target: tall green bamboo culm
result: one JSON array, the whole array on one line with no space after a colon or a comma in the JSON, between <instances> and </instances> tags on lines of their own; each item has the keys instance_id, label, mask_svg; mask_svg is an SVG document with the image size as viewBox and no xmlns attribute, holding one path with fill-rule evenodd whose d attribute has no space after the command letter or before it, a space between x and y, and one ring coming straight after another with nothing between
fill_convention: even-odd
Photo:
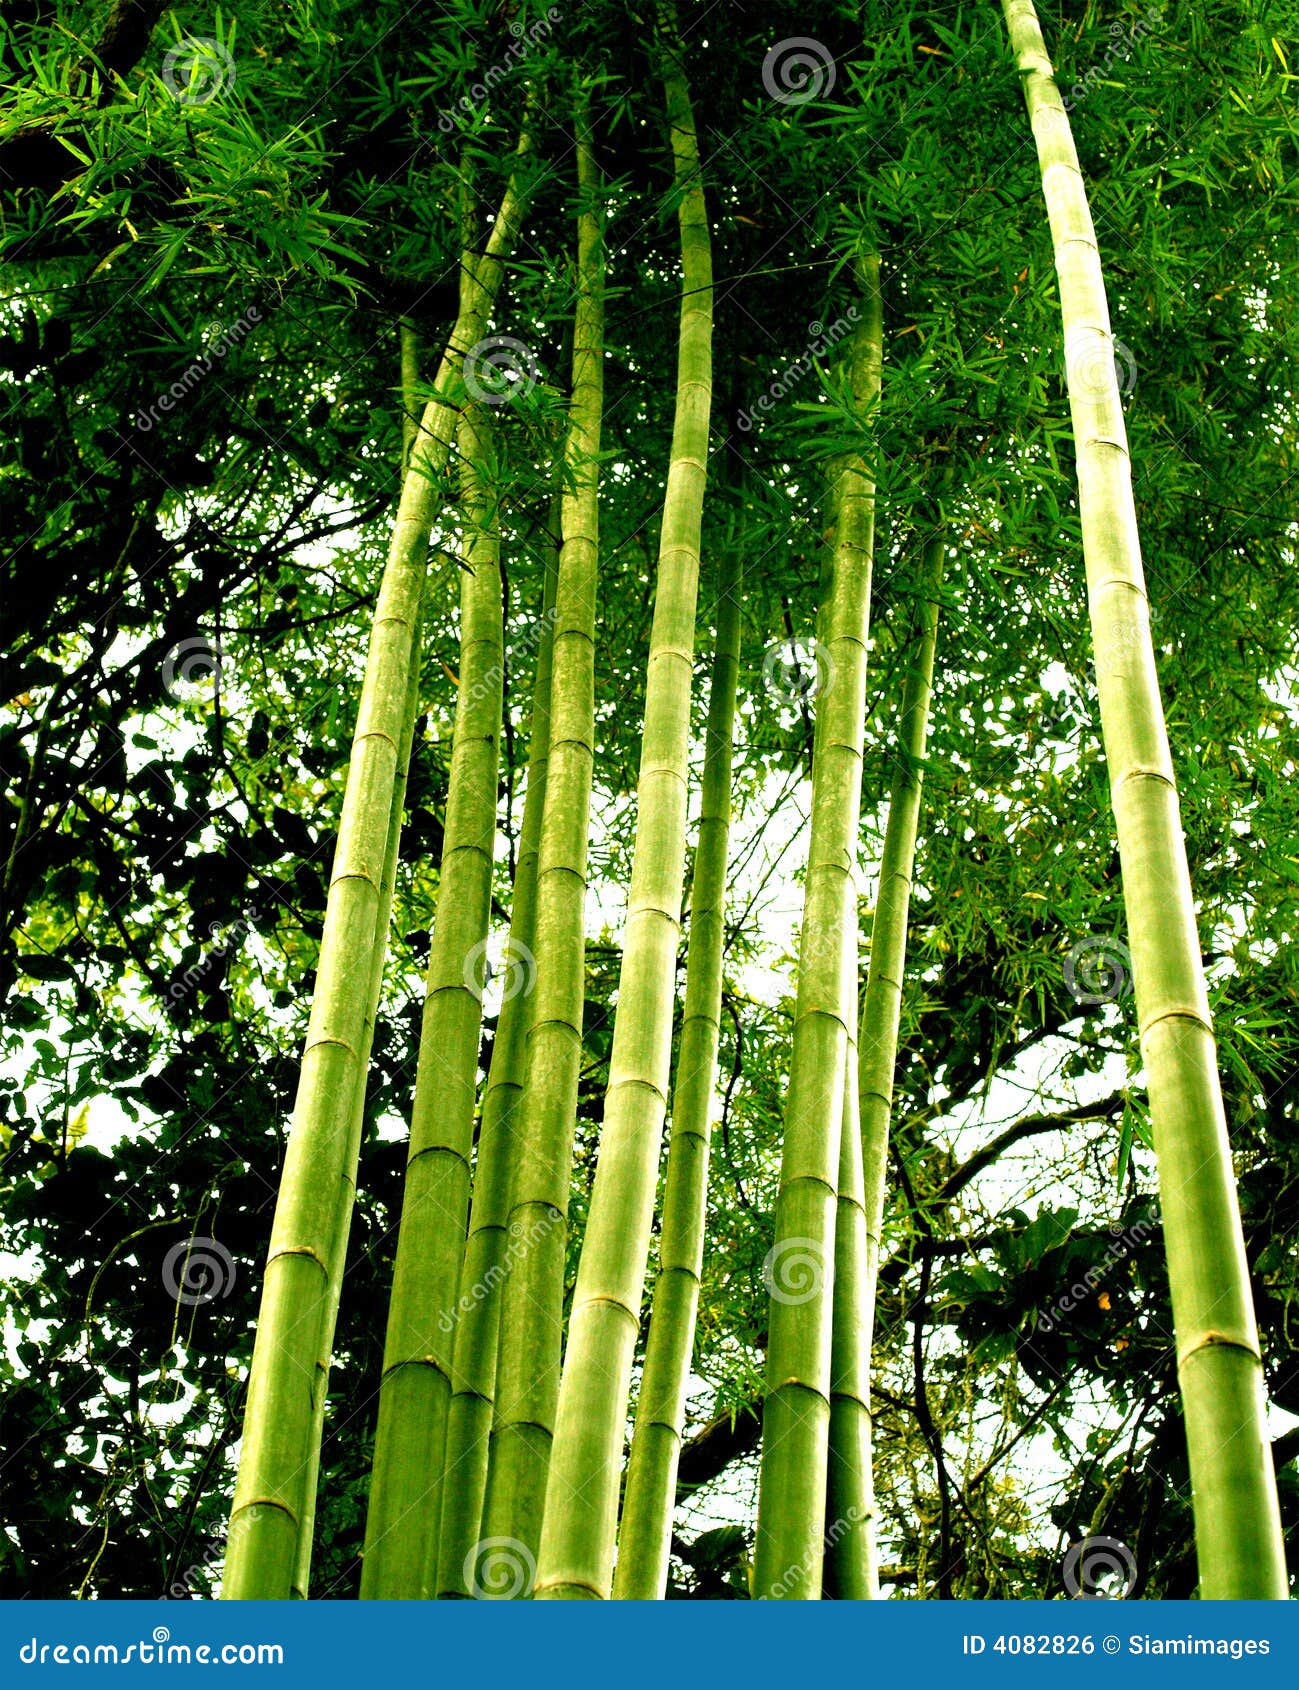
<instances>
[{"instance_id":1,"label":"tall green bamboo culm","mask_svg":"<svg viewBox=\"0 0 1299 1690\"><path fill-rule=\"evenodd\" d=\"M940 523L927 541L922 567L925 597L918 607L916 633L907 659L899 735L898 771L892 785L879 874L879 886L872 928L868 973L859 1034L859 1090L869 1254L869 1312L873 1320L888 1159L890 1122L911 895L938 628L938 602L946 545L946 526Z\"/></svg>"},{"instance_id":2,"label":"tall green bamboo culm","mask_svg":"<svg viewBox=\"0 0 1299 1690\"><path fill-rule=\"evenodd\" d=\"M399 326L402 413L401 454L401 471L403 478L409 465L411 452L420 426L420 409L416 398L419 381L419 337L414 325L403 317Z\"/></svg>"},{"instance_id":3,"label":"tall green bamboo culm","mask_svg":"<svg viewBox=\"0 0 1299 1690\"><path fill-rule=\"evenodd\" d=\"M835 1220L829 1434L822 1595L839 1600L870 1600L878 1596L878 1577L874 1549L874 1501L871 1467L869 1304L867 1298L868 1229L865 1209L858 1090L858 1056L855 1023L858 992L856 944L845 945L849 1039L845 1056L843 1117Z\"/></svg>"},{"instance_id":4,"label":"tall green bamboo culm","mask_svg":"<svg viewBox=\"0 0 1299 1690\"><path fill-rule=\"evenodd\" d=\"M827 655L827 681L816 699L810 842L774 1245L764 1273L771 1295L754 1585L757 1598L817 1598L821 1595L829 1435L835 1231L850 1015L846 950L856 948L857 914L855 880L861 793L866 667L875 502L872 472L856 453L841 463L834 490L835 530L829 606L820 624ZM864 311L846 347L846 373L856 416L868 420L878 403L883 355L878 257L859 264Z\"/></svg>"},{"instance_id":5,"label":"tall green bamboo culm","mask_svg":"<svg viewBox=\"0 0 1299 1690\"><path fill-rule=\"evenodd\" d=\"M513 1111L513 1182L509 1200L509 1273L501 1289L500 1333L483 1536L520 1544L522 1576L508 1587L520 1596L529 1590L539 1539L558 1387L566 1254L566 1224L581 1056L585 968L585 902L595 724L595 636L599 549L598 473L603 416L605 250L603 238L602 183L593 149L588 108L583 100L577 112L577 292L561 525L562 541L556 597L549 764L537 872L535 985L531 995L524 1089ZM470 1570L474 1589L497 1593L499 1584Z\"/></svg>"},{"instance_id":6,"label":"tall green bamboo culm","mask_svg":"<svg viewBox=\"0 0 1299 1690\"><path fill-rule=\"evenodd\" d=\"M544 539L545 561L541 630L538 641L525 795L511 905L508 947L502 972L507 987L499 1014L483 1101L453 1354L452 1388L444 1469L437 1596L464 1597L471 1595L472 1551L479 1538L487 1480L489 1440L494 1400L502 1282L508 1270L508 1213L517 1145L513 1118L523 1084L530 995L508 987L525 984L535 966L536 874L549 759L551 673L561 512L557 494Z\"/></svg>"},{"instance_id":7,"label":"tall green bamboo culm","mask_svg":"<svg viewBox=\"0 0 1299 1690\"><path fill-rule=\"evenodd\" d=\"M669 1544L704 1250L710 1134L720 1025L734 726L740 652L742 576L738 554L727 549L719 573L719 599L701 789L701 811L692 880L684 1010L673 1099L657 1282L654 1290L619 1533L614 1595L620 1599L660 1599L665 1595L669 1566Z\"/></svg>"},{"instance_id":8,"label":"tall green bamboo culm","mask_svg":"<svg viewBox=\"0 0 1299 1690\"><path fill-rule=\"evenodd\" d=\"M1078 475L1080 512L1102 727L1119 845L1142 1057L1146 1067L1190 1466L1201 1598L1209 1599L1286 1598L1287 1583L1272 1461L1265 1430L1262 1368L1178 802L1156 674L1121 400L1114 366L1113 341L1096 237L1069 125L1031 0L1004 0L1003 9L1035 139L1055 252Z\"/></svg>"},{"instance_id":9,"label":"tall green bamboo culm","mask_svg":"<svg viewBox=\"0 0 1299 1690\"><path fill-rule=\"evenodd\" d=\"M878 1595L869 1377L878 1276L891 1103L896 1056L909 905L916 842L937 629L937 601L946 537L940 527L926 545L922 570L925 594L907 657L899 728L898 773L891 786L861 1023L850 1064L836 1249L835 1319L829 1499L827 1505L826 1595L872 1598ZM859 1203L845 1202L845 1187L860 1191Z\"/></svg>"},{"instance_id":10,"label":"tall green bamboo culm","mask_svg":"<svg viewBox=\"0 0 1299 1690\"><path fill-rule=\"evenodd\" d=\"M355 1200L360 1146L364 1127L366 1088L363 1080L357 1089L353 1140L355 1155L341 1191L335 1233L328 1300L317 1361L310 1470L306 1487L292 1595L303 1600L308 1596L313 1543L320 1458L332 1352L343 1285L351 1217ZM409 713L404 724L398 757L373 954L370 999L360 1048L363 1076L368 1070L381 992L400 843L400 833L420 687L418 642L410 675Z\"/></svg>"},{"instance_id":11,"label":"tall green bamboo culm","mask_svg":"<svg viewBox=\"0 0 1299 1690\"><path fill-rule=\"evenodd\" d=\"M365 1115L366 1086L363 1078L357 1090L353 1142L355 1154L349 1176L341 1186L328 1300L317 1362L310 1462L292 1594L304 1600L308 1594L314 1534L318 1480L330 1368L343 1282ZM407 784L420 687L420 642L417 634L412 654L407 703L396 765L373 954L370 996L360 1053L362 1075L367 1074L381 994ZM402 425L401 473L404 477L419 423L414 394L418 380L418 338L412 325L404 320L400 326Z\"/></svg>"},{"instance_id":12,"label":"tall green bamboo culm","mask_svg":"<svg viewBox=\"0 0 1299 1690\"><path fill-rule=\"evenodd\" d=\"M632 870L600 1152L572 1306L539 1557L536 1596L546 1599L608 1597L611 1588L621 1462L633 1355L639 1324L668 1083L684 866L692 665L712 381L712 263L695 128L673 8L661 4L659 45L674 161L683 270L675 414L658 556L656 599L650 641Z\"/></svg>"},{"instance_id":13,"label":"tall green bamboo culm","mask_svg":"<svg viewBox=\"0 0 1299 1690\"><path fill-rule=\"evenodd\" d=\"M385 1346L362 1576L363 1597L408 1599L430 1595L435 1573L455 1316L467 1214L481 1014L481 994L494 858L502 701L503 645L499 526L489 413L483 405L465 404L459 434L463 514L468 532L462 571L459 682L435 923L431 942L403 1201Z\"/></svg>"},{"instance_id":14,"label":"tall green bamboo culm","mask_svg":"<svg viewBox=\"0 0 1299 1690\"><path fill-rule=\"evenodd\" d=\"M316 1467L316 1375L347 1241L340 1238L339 1212L352 1181L365 1065L362 1054L394 793L412 687L430 535L463 387L464 355L482 339L523 211L522 168L532 148L525 133L486 250L462 262L459 313L408 461L373 623L327 901L309 1026L266 1266L244 1418L242 1447L228 1540L222 1596L245 1599L285 1599L291 1595Z\"/></svg>"}]
</instances>

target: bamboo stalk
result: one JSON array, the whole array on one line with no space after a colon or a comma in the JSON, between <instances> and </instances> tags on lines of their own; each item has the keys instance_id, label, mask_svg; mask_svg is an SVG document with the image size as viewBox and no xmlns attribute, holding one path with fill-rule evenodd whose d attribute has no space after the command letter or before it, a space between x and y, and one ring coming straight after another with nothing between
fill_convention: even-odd
<instances>
[{"instance_id":1,"label":"bamboo stalk","mask_svg":"<svg viewBox=\"0 0 1299 1690\"><path fill-rule=\"evenodd\" d=\"M437 1596L466 1597L472 1593L466 1569L479 1536L487 1482L489 1439L494 1400L502 1284L509 1266L508 1217L517 1146L514 1116L523 1085L530 996L522 990L506 995L498 1019L483 1103L453 1354L452 1387L446 1450ZM537 866L549 761L550 705L556 586L562 499L555 495L547 538L542 613L530 730L527 783L512 898L506 977L519 982L534 965Z\"/></svg>"},{"instance_id":2,"label":"bamboo stalk","mask_svg":"<svg viewBox=\"0 0 1299 1690\"><path fill-rule=\"evenodd\" d=\"M818 697L812 780L811 833L774 1247L766 1269L771 1299L754 1583L758 1598L817 1598L821 1596L829 1436L835 1231L850 1013L845 951L856 942L855 870L861 789L866 661L874 519L874 482L865 461L855 454L842 465L836 487L835 549L830 602L823 622L829 679ZM883 353L878 257L860 265L865 311L847 345L848 373L856 411L866 418L878 400Z\"/></svg>"},{"instance_id":3,"label":"bamboo stalk","mask_svg":"<svg viewBox=\"0 0 1299 1690\"><path fill-rule=\"evenodd\" d=\"M845 1058L843 1118L835 1216L829 1435L824 1539L823 1596L841 1600L869 1600L878 1597L878 1577L874 1549L874 1503L871 1466L872 1449L870 1395L870 1305L868 1301L869 1238L865 1205L858 1091L858 1051L855 1027L858 986L857 945L845 946L849 1038Z\"/></svg>"},{"instance_id":4,"label":"bamboo stalk","mask_svg":"<svg viewBox=\"0 0 1299 1690\"><path fill-rule=\"evenodd\" d=\"M265 1273L247 1396L240 1463L228 1537L223 1597L285 1599L291 1594L318 1452L313 1452L317 1370L332 1301L340 1187L353 1163L357 1089L364 1084L362 1049L393 797L416 650L430 534L463 385L463 355L481 339L523 213L518 170L509 181L482 261L462 268L459 314L410 455L375 611L327 901L311 1013ZM531 151L526 132L518 143L520 161Z\"/></svg>"},{"instance_id":5,"label":"bamboo stalk","mask_svg":"<svg viewBox=\"0 0 1299 1690\"><path fill-rule=\"evenodd\" d=\"M585 902L595 724L595 624L599 550L598 476L603 409L605 255L602 228L602 184L593 149L588 108L583 100L576 121L579 202L577 215L578 283L561 523L562 541L556 597L549 766L537 871L536 911L537 967L527 1042L525 1087L515 1107L515 1160L509 1212L510 1273L502 1286L496 1385L484 1519L484 1539L514 1541L526 1573L519 1590L529 1587L539 1541L561 1353L567 1215L582 1042L585 969Z\"/></svg>"},{"instance_id":6,"label":"bamboo stalk","mask_svg":"<svg viewBox=\"0 0 1299 1690\"><path fill-rule=\"evenodd\" d=\"M1190 1465L1202 1599L1286 1598L1287 1582L1274 1477L1265 1429L1263 1375L1173 768L1160 701L1111 328L1097 242L1069 124L1031 0L1003 0L1003 9L1035 139L1054 246L1077 460L1079 501L1102 726L1118 838L1142 1054L1146 1065Z\"/></svg>"},{"instance_id":7,"label":"bamboo stalk","mask_svg":"<svg viewBox=\"0 0 1299 1690\"><path fill-rule=\"evenodd\" d=\"M357 1087L352 1159L349 1171L341 1180L327 1305L316 1369L310 1465L306 1486L292 1596L305 1600L308 1594L314 1535L319 1471L330 1368L345 1269L351 1218L355 1200L360 1147L364 1126L366 1091L364 1083ZM368 1068L381 992L407 782L420 685L418 650L411 671L408 715L403 730L394 786L372 965L370 999L360 1047L364 1073Z\"/></svg>"},{"instance_id":8,"label":"bamboo stalk","mask_svg":"<svg viewBox=\"0 0 1299 1690\"><path fill-rule=\"evenodd\" d=\"M462 573L459 683L435 924L431 945L405 1183L386 1338L362 1578L363 1597L406 1599L429 1595L434 1578L454 1323L467 1212L481 1014L481 963L489 924L496 827L503 663L499 520L492 477L492 435L485 407L465 405L459 430L463 508L469 531Z\"/></svg>"},{"instance_id":9,"label":"bamboo stalk","mask_svg":"<svg viewBox=\"0 0 1299 1690\"><path fill-rule=\"evenodd\" d=\"M317 1362L310 1455L292 1596L303 1599L308 1596L316 1512L316 1505L329 1374L340 1303L365 1117L366 1089L364 1078L357 1088L350 1173L341 1181L328 1300ZM397 758L372 961L369 1002L361 1046L361 1073L367 1075L381 993L400 844L400 835L420 689L419 636L417 632L410 669L407 700ZM402 473L404 477L419 420L413 396L418 379L418 338L411 324L403 320L400 330L402 418Z\"/></svg>"},{"instance_id":10,"label":"bamboo stalk","mask_svg":"<svg viewBox=\"0 0 1299 1690\"><path fill-rule=\"evenodd\" d=\"M709 228L701 182L698 145L673 8L665 2L659 8L660 44L679 205L683 274L675 416L659 549L656 598L649 654L635 844L601 1145L573 1301L550 1467L535 1595L547 1599L607 1597L611 1587L620 1469L634 1347L639 1326L668 1080L683 878L693 648L711 396L712 274Z\"/></svg>"},{"instance_id":11,"label":"bamboo stalk","mask_svg":"<svg viewBox=\"0 0 1299 1690\"><path fill-rule=\"evenodd\" d=\"M720 1025L734 723L740 652L741 569L738 555L728 550L721 564L716 636L706 732L698 842L694 859L683 1022L680 1037L660 1241L660 1270L653 1297L619 1534L614 1596L621 1599L660 1599L666 1594L669 1547L688 1380L694 1341L705 1236L710 1133Z\"/></svg>"},{"instance_id":12,"label":"bamboo stalk","mask_svg":"<svg viewBox=\"0 0 1299 1690\"><path fill-rule=\"evenodd\" d=\"M887 1165L889 1123L897 1045L910 892L914 862L937 629L937 597L945 546L945 531L940 527L927 543L922 571L928 594L919 612L917 650L911 655L905 677L899 731L899 771L892 785L882 854L867 981L856 1048L851 1052L837 1229L830 1477L827 1525L826 1594L872 1599L878 1595L869 1379ZM844 1183L861 1195L845 1216Z\"/></svg>"},{"instance_id":13,"label":"bamboo stalk","mask_svg":"<svg viewBox=\"0 0 1299 1690\"><path fill-rule=\"evenodd\" d=\"M413 324L402 318L399 328L402 410L402 444L401 467L403 478L409 465L411 452L420 426L420 414L416 399L419 377L419 339Z\"/></svg>"}]
</instances>

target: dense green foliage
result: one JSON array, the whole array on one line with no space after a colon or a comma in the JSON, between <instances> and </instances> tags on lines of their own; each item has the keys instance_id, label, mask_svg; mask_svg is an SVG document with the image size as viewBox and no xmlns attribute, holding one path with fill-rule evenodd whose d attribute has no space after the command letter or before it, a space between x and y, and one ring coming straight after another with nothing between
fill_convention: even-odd
<instances>
[{"instance_id":1,"label":"dense green foliage","mask_svg":"<svg viewBox=\"0 0 1299 1690\"><path fill-rule=\"evenodd\" d=\"M235 0L220 12L109 0L13 0L0 21L0 1261L8 1346L0 1356L0 1591L9 1596L213 1594L224 1553L258 1298L314 984L327 878L402 457L401 322L417 332L426 400L457 308L461 247L482 248L516 148L528 86L537 89L527 208L489 331L516 343L493 429L506 661L491 955L500 958L517 847L565 417L579 205L571 81L588 88L609 250L583 1045L566 1260L571 1293L593 1181L635 818L680 296L676 193L648 7L452 1L417 29L396 0ZM1130 1545L1139 1595L1189 1595L1196 1589L1185 1441L1084 591L1058 298L1032 140L1000 10L992 0L681 6L715 270L713 407L697 624L689 838L693 845L718 597L730 563L744 560L728 906L709 1209L668 1595L748 1596L772 1240L806 859L818 607L829 525L827 473L859 452L878 484L858 881L867 934L913 659L925 552L939 508L949 537L903 996L876 1320L875 1485L885 1594L1058 1595L1064 1546L1090 1532ZM1072 121L1106 269L1169 738L1181 794L1293 1567L1299 1517L1299 606L1292 496L1299 18L1275 0L1050 1L1038 9ZM421 693L322 1454L312 1595L357 1591L459 679L460 522L453 465L428 574ZM856 259L878 252L883 302L883 388L876 412L854 408L844 364ZM813 38L823 61L805 87L763 63L777 43ZM502 994L485 991L479 1075L486 1075Z\"/></svg>"}]
</instances>

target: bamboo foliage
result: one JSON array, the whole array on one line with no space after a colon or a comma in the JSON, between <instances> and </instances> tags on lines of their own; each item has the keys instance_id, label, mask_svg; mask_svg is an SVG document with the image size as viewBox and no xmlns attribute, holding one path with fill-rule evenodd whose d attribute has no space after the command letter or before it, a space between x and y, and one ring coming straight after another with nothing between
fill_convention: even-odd
<instances>
[{"instance_id":1,"label":"bamboo foliage","mask_svg":"<svg viewBox=\"0 0 1299 1690\"><path fill-rule=\"evenodd\" d=\"M696 133L674 12L665 4L660 7L659 46L674 162L683 268L675 412L658 559L656 599L650 641L633 860L601 1146L575 1288L551 1460L535 1594L544 1599L607 1597L611 1589L621 1460L633 1355L639 1326L669 1072L676 960L682 900L693 648L712 383L712 261Z\"/></svg>"},{"instance_id":2,"label":"bamboo foliage","mask_svg":"<svg viewBox=\"0 0 1299 1690\"><path fill-rule=\"evenodd\" d=\"M452 1392L447 1433L437 1595L467 1598L472 1588L465 1572L479 1535L487 1481L489 1440L494 1397L502 1286L508 1267L508 1208L517 1154L514 1114L523 1085L530 997L524 990L507 990L498 1018L483 1100L469 1224L453 1348ZM542 816L548 778L551 680L561 500L555 497L547 535L541 633L538 647L530 730L527 782L512 895L509 936L503 973L508 985L524 982L534 966L536 883Z\"/></svg>"},{"instance_id":3,"label":"bamboo foliage","mask_svg":"<svg viewBox=\"0 0 1299 1690\"><path fill-rule=\"evenodd\" d=\"M759 1598L821 1596L829 1435L835 1228L851 1008L845 954L856 945L855 869L861 790L867 638L874 522L874 482L860 455L844 461L836 481L834 554L829 603L822 622L829 680L817 698L809 848L796 1006L774 1242L766 1270L771 1297L754 1587ZM865 310L847 345L848 375L856 413L865 419L878 400L882 357L882 322L878 257L860 265ZM811 1282L791 1295L790 1285L802 1274Z\"/></svg>"},{"instance_id":4,"label":"bamboo foliage","mask_svg":"<svg viewBox=\"0 0 1299 1690\"><path fill-rule=\"evenodd\" d=\"M1077 464L1079 502L1102 727L1122 869L1141 1048L1146 1067L1191 1475L1201 1598L1285 1598L1287 1586L1274 1476L1265 1428L1262 1368L1175 782L1156 673L1123 413L1113 358L1113 340L1096 236L1070 128L1031 0L1003 0L1003 10L1035 138L1055 254Z\"/></svg>"},{"instance_id":5,"label":"bamboo foliage","mask_svg":"<svg viewBox=\"0 0 1299 1690\"><path fill-rule=\"evenodd\" d=\"M376 944L381 944L381 890L406 717L415 696L414 670L430 535L463 386L464 355L482 338L523 212L522 178L515 167L482 257L462 263L458 316L409 454L373 624L330 881L312 1007L266 1267L245 1411L244 1436L230 1526L223 1595L235 1598L287 1599L300 1563L300 1540L314 1501L317 1375L346 1249L350 1188L356 1163L365 1065L363 1050ZM526 131L517 148L520 166L532 149Z\"/></svg>"},{"instance_id":6,"label":"bamboo foliage","mask_svg":"<svg viewBox=\"0 0 1299 1690\"><path fill-rule=\"evenodd\" d=\"M514 1256L501 1291L498 1355L484 1528L485 1537L513 1539L531 1562L537 1551L558 1385L568 1205L582 1041L585 962L585 899L595 725L595 647L599 538L598 515L599 455L603 420L605 256L602 227L602 183L594 155L587 108L582 103L577 114L577 275L572 375L561 514L562 543L556 592L548 773L536 875L536 978L530 998L524 1090L515 1105L507 1251Z\"/></svg>"},{"instance_id":7,"label":"bamboo foliage","mask_svg":"<svg viewBox=\"0 0 1299 1690\"><path fill-rule=\"evenodd\" d=\"M720 1025L734 725L740 651L741 573L737 556L728 551L721 567L716 637L706 731L698 840L693 869L685 996L673 1106L660 1243L660 1270L654 1293L627 1475L613 1595L621 1599L660 1599L666 1592L672 1514L703 1263L711 1119Z\"/></svg>"},{"instance_id":8,"label":"bamboo foliage","mask_svg":"<svg viewBox=\"0 0 1299 1690\"><path fill-rule=\"evenodd\" d=\"M410 1598L429 1594L434 1577L451 1365L451 1321L458 1293L468 1196L481 1012L481 962L489 922L495 836L503 662L499 521L491 478L492 437L485 408L470 404L463 409L459 441L464 516L469 529L462 579L459 683L435 924L431 943L403 1202L381 1384L362 1585L362 1596Z\"/></svg>"}]
</instances>

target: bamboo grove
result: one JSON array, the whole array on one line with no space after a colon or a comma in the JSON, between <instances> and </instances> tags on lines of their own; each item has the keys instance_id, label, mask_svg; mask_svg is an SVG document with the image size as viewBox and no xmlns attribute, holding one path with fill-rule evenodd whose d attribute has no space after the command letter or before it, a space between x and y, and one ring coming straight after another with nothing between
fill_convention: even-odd
<instances>
[{"instance_id":1,"label":"bamboo grove","mask_svg":"<svg viewBox=\"0 0 1299 1690\"><path fill-rule=\"evenodd\" d=\"M416 50L388 0L374 8L238 6L213 37L187 15L69 57L41 3L6 28L5 63L43 66L0 135L6 373L75 447L65 467L34 430L0 489L14 622L4 731L7 988L21 981L3 1076L62 1124L4 1123L13 1261L15 1344L13 1445L45 1451L50 1421L85 1410L75 1542L55 1565L25 1504L0 1567L21 1594L123 1593L131 1508L166 1491L181 1526L143 1528L164 1584L236 1599L844 1599L1085 1594L1104 1576L1139 1594L1285 1599L1294 1563L1299 1072L1292 837L1298 610L1291 517L1295 143L1282 107L1294 45L1266 6L955 4L498 8L457 0ZM163 357L184 311L217 323L177 380ZM116 385L75 336L135 337ZM131 1289L166 1245L158 1310Z\"/></svg>"}]
</instances>

